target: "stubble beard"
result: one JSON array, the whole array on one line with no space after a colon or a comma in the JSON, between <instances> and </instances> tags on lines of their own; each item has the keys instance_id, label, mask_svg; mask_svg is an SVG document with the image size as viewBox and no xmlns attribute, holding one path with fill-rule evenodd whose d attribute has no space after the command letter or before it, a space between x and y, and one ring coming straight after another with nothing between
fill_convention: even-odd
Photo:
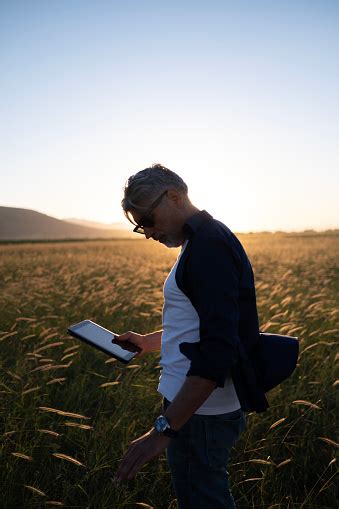
<instances>
[{"instance_id":1,"label":"stubble beard","mask_svg":"<svg viewBox=\"0 0 339 509\"><path fill-rule=\"evenodd\" d=\"M179 247L183 244L183 240L181 237L174 235L168 234L170 235L165 235L164 241L160 242L163 244L167 247L170 248L175 248Z\"/></svg>"}]
</instances>

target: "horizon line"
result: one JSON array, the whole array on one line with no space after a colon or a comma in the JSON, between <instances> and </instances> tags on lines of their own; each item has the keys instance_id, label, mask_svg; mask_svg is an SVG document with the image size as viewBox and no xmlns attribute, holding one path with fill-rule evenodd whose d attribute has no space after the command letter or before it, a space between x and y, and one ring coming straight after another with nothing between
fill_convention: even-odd
<instances>
[{"instance_id":1,"label":"horizon line","mask_svg":"<svg viewBox=\"0 0 339 509\"><path fill-rule=\"evenodd\" d=\"M268 230L250 229L246 231L238 231L234 230L234 233L244 234L255 233L303 233L312 231L316 233L322 233L330 231L334 231L339 230L339 225L337 226L333 226L323 227L323 229L318 229L314 227L310 226L303 228L305 229L289 230L276 229ZM102 225L106 227L116 224L127 225L124 221L120 221L116 220L110 223L106 223L98 220L73 217L71 218L60 218L46 213L39 210L20 206L17 206L0 204L0 207L18 209L32 211L64 222L68 222L71 220L86 221Z\"/></svg>"}]
</instances>

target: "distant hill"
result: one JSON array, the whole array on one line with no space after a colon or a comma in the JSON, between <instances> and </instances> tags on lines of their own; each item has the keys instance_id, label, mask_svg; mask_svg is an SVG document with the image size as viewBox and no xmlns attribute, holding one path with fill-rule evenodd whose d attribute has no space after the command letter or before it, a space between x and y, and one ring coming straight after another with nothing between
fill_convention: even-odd
<instances>
[{"instance_id":1,"label":"distant hill","mask_svg":"<svg viewBox=\"0 0 339 509\"><path fill-rule=\"evenodd\" d=\"M129 227L129 226L123 223L115 223L107 224L83 219L71 218L64 218L63 221L70 223L89 227L94 228L114 230L124 230L131 231L132 226Z\"/></svg>"},{"instance_id":2,"label":"distant hill","mask_svg":"<svg viewBox=\"0 0 339 509\"><path fill-rule=\"evenodd\" d=\"M127 229L122 227L109 229L103 228L96 228L79 224L75 224L64 220L60 220L42 213L28 209L0 206L0 240L25 240L68 239L72 238L76 239L83 238L136 238L137 236Z\"/></svg>"},{"instance_id":3,"label":"distant hill","mask_svg":"<svg viewBox=\"0 0 339 509\"><path fill-rule=\"evenodd\" d=\"M137 240L141 240L144 236L132 234L132 228L122 223L113 223L110 225L79 219L60 220L42 213L28 209L0 206L0 241L33 240L87 239L104 238L131 238ZM317 232L313 230L306 230L302 232L287 232L279 231L273 232L265 231L261 232L235 233L241 235L261 235L265 234L270 235L284 235L309 237L323 235L339 236L339 229L334 229Z\"/></svg>"}]
</instances>

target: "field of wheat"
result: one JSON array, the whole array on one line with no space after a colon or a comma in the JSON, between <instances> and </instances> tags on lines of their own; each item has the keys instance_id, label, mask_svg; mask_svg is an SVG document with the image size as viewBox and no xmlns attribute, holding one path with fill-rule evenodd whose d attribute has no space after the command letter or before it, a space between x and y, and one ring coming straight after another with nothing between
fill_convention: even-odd
<instances>
[{"instance_id":1,"label":"field of wheat","mask_svg":"<svg viewBox=\"0 0 339 509\"><path fill-rule=\"evenodd\" d=\"M145 465L134 479L117 486L112 478L129 443L149 430L161 409L161 397L157 390L159 374L159 353L148 353L126 366L66 334L68 325L88 318L118 333L129 330L144 333L160 329L163 298L163 283L178 254L178 249L169 249L150 240L100 241L0 245L0 346L1 350L0 373L1 422L0 437L1 485L0 504L4 509L56 507L103 509L141 508L174 509L176 504L165 454ZM233 493L238 508L286 509L291 508L335 509L339 506L335 490L338 443L336 435L336 394L338 383L335 366L338 331L338 274L337 257L339 236L313 235L239 234L254 269L260 330L298 336L300 343L300 356L294 375L267 394L270 407L265 413L247 413L247 428L234 449L228 469Z\"/></svg>"}]
</instances>

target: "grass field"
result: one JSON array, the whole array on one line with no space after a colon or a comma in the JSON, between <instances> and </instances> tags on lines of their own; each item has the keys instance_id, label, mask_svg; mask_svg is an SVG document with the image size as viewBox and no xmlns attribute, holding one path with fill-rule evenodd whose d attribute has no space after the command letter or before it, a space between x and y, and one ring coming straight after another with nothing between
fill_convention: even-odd
<instances>
[{"instance_id":1,"label":"grass field","mask_svg":"<svg viewBox=\"0 0 339 509\"><path fill-rule=\"evenodd\" d=\"M66 507L100 509L140 508L174 509L176 504L165 454L145 465L135 478L117 487L111 480L129 443L148 430L161 409L161 396L157 391L159 353L150 353L126 366L68 336L65 331L69 325L88 318L120 334L130 329L144 334L161 328L162 294L163 282L178 253L149 241L113 241L18 244L0 245L0 348L1 480L0 505L4 508ZM234 449L229 468L232 489L238 508L338 508L335 487L337 467L336 406L337 376L335 372L338 308L336 298L339 289L337 259L339 236L313 235L238 235L247 252L254 270L260 326L261 330L299 336L300 356L297 368L290 378L267 395L271 406L264 414L247 413L247 428Z\"/></svg>"}]
</instances>

